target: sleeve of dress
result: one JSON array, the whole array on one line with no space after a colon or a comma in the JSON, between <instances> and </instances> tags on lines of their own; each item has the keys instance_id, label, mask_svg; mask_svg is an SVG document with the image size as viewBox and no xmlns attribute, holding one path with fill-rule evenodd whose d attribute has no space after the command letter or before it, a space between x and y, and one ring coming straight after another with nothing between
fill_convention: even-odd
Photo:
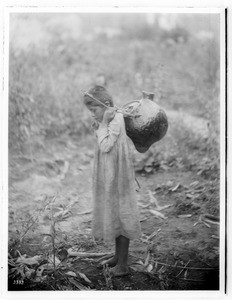
<instances>
[{"instance_id":1,"label":"sleeve of dress","mask_svg":"<svg viewBox=\"0 0 232 300\"><path fill-rule=\"evenodd\" d=\"M108 126L104 124L100 123L98 130L96 132L97 137L100 150L103 152L110 152L118 138L120 133L120 125L117 120L117 118L114 118L110 123Z\"/></svg>"}]
</instances>

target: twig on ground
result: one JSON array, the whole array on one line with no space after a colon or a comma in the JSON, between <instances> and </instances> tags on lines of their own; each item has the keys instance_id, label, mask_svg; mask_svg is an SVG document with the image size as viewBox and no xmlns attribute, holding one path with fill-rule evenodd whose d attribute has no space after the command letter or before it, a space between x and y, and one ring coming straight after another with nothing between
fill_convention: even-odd
<instances>
[{"instance_id":1,"label":"twig on ground","mask_svg":"<svg viewBox=\"0 0 232 300\"><path fill-rule=\"evenodd\" d=\"M182 266L172 265L164 263L159 262L154 260L152 260L152 262L166 266L172 267L175 268L185 269L194 270L216 270L220 269L218 267L216 268L208 268L192 267Z\"/></svg>"},{"instance_id":2,"label":"twig on ground","mask_svg":"<svg viewBox=\"0 0 232 300\"><path fill-rule=\"evenodd\" d=\"M139 260L143 260L143 258L136 256L130 253L129 252L129 256L133 257Z\"/></svg>"},{"instance_id":3,"label":"twig on ground","mask_svg":"<svg viewBox=\"0 0 232 300\"><path fill-rule=\"evenodd\" d=\"M149 203L144 205L140 203L139 202L139 206L143 208L147 208L152 204Z\"/></svg>"},{"instance_id":4,"label":"twig on ground","mask_svg":"<svg viewBox=\"0 0 232 300\"><path fill-rule=\"evenodd\" d=\"M177 276L176 274L176 279L180 274L181 276L182 271L183 273L184 268L186 268L190 261L191 260L189 260L184 267L178 274Z\"/></svg>"},{"instance_id":5,"label":"twig on ground","mask_svg":"<svg viewBox=\"0 0 232 300\"><path fill-rule=\"evenodd\" d=\"M106 259L110 258L114 255L113 251L112 253L107 254L100 258L94 261L99 262Z\"/></svg>"},{"instance_id":6,"label":"twig on ground","mask_svg":"<svg viewBox=\"0 0 232 300\"><path fill-rule=\"evenodd\" d=\"M219 236L214 235L210 236L215 239L219 239Z\"/></svg>"},{"instance_id":7,"label":"twig on ground","mask_svg":"<svg viewBox=\"0 0 232 300\"><path fill-rule=\"evenodd\" d=\"M68 254L69 258L71 256L75 256L84 258L93 257L100 257L108 255L113 254L113 252L103 253L98 253L82 252L72 251L72 249L68 249L67 252L68 250Z\"/></svg>"},{"instance_id":8,"label":"twig on ground","mask_svg":"<svg viewBox=\"0 0 232 300\"><path fill-rule=\"evenodd\" d=\"M152 209L149 210L150 212L151 213L157 217L159 218L166 219L168 218L165 216L163 216L165 215L160 212Z\"/></svg>"},{"instance_id":9,"label":"twig on ground","mask_svg":"<svg viewBox=\"0 0 232 300\"><path fill-rule=\"evenodd\" d=\"M209 224L206 222L202 220L202 216L200 216L198 221L194 223L193 227L194 227L199 224L202 223L209 228L211 227L210 224Z\"/></svg>"},{"instance_id":10,"label":"twig on ground","mask_svg":"<svg viewBox=\"0 0 232 300\"><path fill-rule=\"evenodd\" d=\"M147 239L148 241L154 238L161 230L161 228L160 228L156 231L155 231L147 237Z\"/></svg>"},{"instance_id":11,"label":"twig on ground","mask_svg":"<svg viewBox=\"0 0 232 300\"><path fill-rule=\"evenodd\" d=\"M216 222L214 223L219 223L220 222L220 218L216 216L207 214L204 215L205 220L206 218L208 222L210 220Z\"/></svg>"},{"instance_id":12,"label":"twig on ground","mask_svg":"<svg viewBox=\"0 0 232 300\"><path fill-rule=\"evenodd\" d=\"M148 251L147 254L147 256L145 260L144 265L147 266L149 262L150 258L150 251Z\"/></svg>"},{"instance_id":13,"label":"twig on ground","mask_svg":"<svg viewBox=\"0 0 232 300\"><path fill-rule=\"evenodd\" d=\"M88 210L90 211L79 212L81 213L76 213L76 215L80 215L93 213L92 212L92 210Z\"/></svg>"},{"instance_id":14,"label":"twig on ground","mask_svg":"<svg viewBox=\"0 0 232 300\"><path fill-rule=\"evenodd\" d=\"M135 176L135 180L137 184L139 189L141 189L140 183L139 182L137 178Z\"/></svg>"},{"instance_id":15,"label":"twig on ground","mask_svg":"<svg viewBox=\"0 0 232 300\"><path fill-rule=\"evenodd\" d=\"M195 279L187 278L189 279L180 277L177 279L181 280L195 282L205 282L205 280ZM169 278L173 278L174 281L176 281L176 277L169 274Z\"/></svg>"},{"instance_id":16,"label":"twig on ground","mask_svg":"<svg viewBox=\"0 0 232 300\"><path fill-rule=\"evenodd\" d=\"M159 275L161 273L164 267L164 264L157 272Z\"/></svg>"},{"instance_id":17,"label":"twig on ground","mask_svg":"<svg viewBox=\"0 0 232 300\"><path fill-rule=\"evenodd\" d=\"M202 222L206 224L207 223L208 223L214 224L219 226L221 224L219 222L208 219L207 219L204 221ZM207 225L210 226L209 224Z\"/></svg>"},{"instance_id":18,"label":"twig on ground","mask_svg":"<svg viewBox=\"0 0 232 300\"><path fill-rule=\"evenodd\" d=\"M192 217L192 214L187 214L183 215L178 215L178 218L188 218Z\"/></svg>"},{"instance_id":19,"label":"twig on ground","mask_svg":"<svg viewBox=\"0 0 232 300\"><path fill-rule=\"evenodd\" d=\"M205 282L205 280L193 279L188 278L190 279L187 278L182 278L180 277L179 279L187 281L198 282Z\"/></svg>"},{"instance_id":20,"label":"twig on ground","mask_svg":"<svg viewBox=\"0 0 232 300\"><path fill-rule=\"evenodd\" d=\"M140 222L143 222L149 219L149 217L146 217L142 219L141 218Z\"/></svg>"}]
</instances>

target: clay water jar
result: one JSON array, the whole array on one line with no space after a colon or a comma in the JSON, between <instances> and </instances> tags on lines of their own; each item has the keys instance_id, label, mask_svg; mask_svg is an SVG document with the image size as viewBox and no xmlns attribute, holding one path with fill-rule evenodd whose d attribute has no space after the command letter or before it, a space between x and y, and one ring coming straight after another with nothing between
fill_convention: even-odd
<instances>
[{"instance_id":1,"label":"clay water jar","mask_svg":"<svg viewBox=\"0 0 232 300\"><path fill-rule=\"evenodd\" d=\"M125 115L124 116L126 131L127 134L133 142L138 152L143 153L149 149L151 145L162 139L165 135L167 131L168 127L168 120L165 112L159 105L154 102L154 93L142 92L143 96L141 100L135 100L128 103L123 106L124 111L132 115L129 116Z\"/></svg>"}]
</instances>

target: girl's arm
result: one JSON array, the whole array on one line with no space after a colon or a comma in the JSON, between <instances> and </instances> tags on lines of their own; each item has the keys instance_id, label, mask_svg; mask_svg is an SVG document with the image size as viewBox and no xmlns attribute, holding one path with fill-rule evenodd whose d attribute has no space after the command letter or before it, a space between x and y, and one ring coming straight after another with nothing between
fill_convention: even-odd
<instances>
[{"instance_id":1,"label":"girl's arm","mask_svg":"<svg viewBox=\"0 0 232 300\"><path fill-rule=\"evenodd\" d=\"M117 114L114 119L108 124L104 122L102 124L101 122L98 129L96 132L98 140L99 147L102 152L110 152L118 138L120 133L120 125L117 119L118 119L119 116Z\"/></svg>"}]
</instances>

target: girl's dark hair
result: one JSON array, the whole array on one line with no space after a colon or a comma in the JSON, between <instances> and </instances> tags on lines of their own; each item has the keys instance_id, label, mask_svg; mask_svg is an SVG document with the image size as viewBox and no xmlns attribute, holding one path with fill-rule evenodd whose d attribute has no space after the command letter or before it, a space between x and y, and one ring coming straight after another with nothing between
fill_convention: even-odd
<instances>
[{"instance_id":1,"label":"girl's dark hair","mask_svg":"<svg viewBox=\"0 0 232 300\"><path fill-rule=\"evenodd\" d=\"M105 104L107 103L105 102L109 102L109 104L112 108L114 106L112 97L109 93L104 87L98 85L96 86L95 86L88 91L88 95L89 94L100 101L101 102ZM101 104L100 104L96 101L87 95L84 95L84 104L88 106L101 106Z\"/></svg>"}]
</instances>

